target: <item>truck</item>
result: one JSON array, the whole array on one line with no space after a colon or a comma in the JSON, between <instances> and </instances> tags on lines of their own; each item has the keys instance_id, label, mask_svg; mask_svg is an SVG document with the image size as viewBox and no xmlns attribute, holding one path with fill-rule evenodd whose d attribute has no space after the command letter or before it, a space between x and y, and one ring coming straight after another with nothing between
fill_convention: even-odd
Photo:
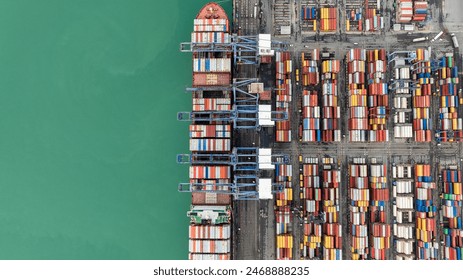
<instances>
[{"instance_id":1,"label":"truck","mask_svg":"<svg viewBox=\"0 0 463 280\"><path fill-rule=\"evenodd\" d=\"M441 31L430 41L433 42L437 40L442 36L444 32L442 31Z\"/></svg>"},{"instance_id":2,"label":"truck","mask_svg":"<svg viewBox=\"0 0 463 280\"><path fill-rule=\"evenodd\" d=\"M413 42L422 42L428 40L428 37L421 37L413 39Z\"/></svg>"},{"instance_id":3,"label":"truck","mask_svg":"<svg viewBox=\"0 0 463 280\"><path fill-rule=\"evenodd\" d=\"M455 34L453 33L451 34L453 45L454 43L454 47L455 49L459 48L459 46L457 38Z\"/></svg>"}]
</instances>

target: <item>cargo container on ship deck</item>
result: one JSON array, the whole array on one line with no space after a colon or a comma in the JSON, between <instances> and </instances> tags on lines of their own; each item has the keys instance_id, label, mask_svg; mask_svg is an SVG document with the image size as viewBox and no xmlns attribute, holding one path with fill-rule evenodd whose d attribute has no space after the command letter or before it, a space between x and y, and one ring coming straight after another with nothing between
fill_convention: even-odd
<instances>
[{"instance_id":1,"label":"cargo container on ship deck","mask_svg":"<svg viewBox=\"0 0 463 280\"><path fill-rule=\"evenodd\" d=\"M439 255L439 243L435 240L437 236L436 219L437 213L437 208L433 202L434 191L436 187L431 175L431 165L427 164L415 164L415 191L416 195L415 199L416 219L416 258L423 260L431 260L438 259Z\"/></svg>"},{"instance_id":2,"label":"cargo container on ship deck","mask_svg":"<svg viewBox=\"0 0 463 280\"><path fill-rule=\"evenodd\" d=\"M210 206L196 206L192 205L191 210L187 213L190 218L189 233L189 259L194 260L229 260L231 256L231 227L230 222L231 212L229 206L225 205L225 206L216 205Z\"/></svg>"},{"instance_id":3,"label":"cargo container on ship deck","mask_svg":"<svg viewBox=\"0 0 463 280\"><path fill-rule=\"evenodd\" d=\"M232 181L232 171L229 165L198 164L193 161L189 169L190 187L192 191L192 205L188 214L190 218L189 235L189 259L198 260L224 260L231 259L231 230L231 197L228 193L228 186ZM209 48L211 44L230 42L228 18L224 10L217 3L208 3L200 11L194 21L194 30L191 37L193 56L193 86L201 86L202 90L192 92L193 113L198 112L230 111L232 107L231 92L216 89L222 86L229 87L232 77L231 52L205 52L203 48ZM196 122L193 118L193 122L190 126L190 150L192 154L192 159L219 153L227 154L231 152L232 146L231 140L233 128L230 122L224 121L206 121Z\"/></svg>"},{"instance_id":4,"label":"cargo container on ship deck","mask_svg":"<svg viewBox=\"0 0 463 280\"><path fill-rule=\"evenodd\" d=\"M304 229L303 231L302 256L305 259L315 259L313 258L323 259L321 243L322 245L322 223L318 222L322 205L322 192L319 171L318 158L305 158L302 166L302 170L300 184L301 193L300 194L301 201L303 204L303 225Z\"/></svg>"},{"instance_id":5,"label":"cargo container on ship deck","mask_svg":"<svg viewBox=\"0 0 463 280\"><path fill-rule=\"evenodd\" d=\"M350 220L350 235L351 237L350 242L351 260L365 260L369 258L369 246L368 223L368 209L370 197L368 174L368 171L365 158L354 158L349 165L348 173L349 179L349 186L348 191L350 203L349 202Z\"/></svg>"}]
</instances>

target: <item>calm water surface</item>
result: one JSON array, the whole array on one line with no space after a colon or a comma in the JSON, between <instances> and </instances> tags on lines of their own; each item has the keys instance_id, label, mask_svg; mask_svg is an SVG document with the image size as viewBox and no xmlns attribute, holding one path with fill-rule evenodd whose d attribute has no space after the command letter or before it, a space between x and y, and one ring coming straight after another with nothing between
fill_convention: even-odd
<instances>
[{"instance_id":1,"label":"calm water surface","mask_svg":"<svg viewBox=\"0 0 463 280\"><path fill-rule=\"evenodd\" d=\"M191 83L191 54L180 54L178 43L189 39L193 19L200 8L209 1L197 0L90 0L86 1L62 0L0 0L0 259L186 259L188 249L187 228L188 222L185 213L189 207L190 196L176 192L177 183L188 180L188 168L175 164L175 154L188 152L188 124L176 121L176 112L191 109L191 100L183 88ZM231 12L231 0L221 4Z\"/></svg>"}]
</instances>

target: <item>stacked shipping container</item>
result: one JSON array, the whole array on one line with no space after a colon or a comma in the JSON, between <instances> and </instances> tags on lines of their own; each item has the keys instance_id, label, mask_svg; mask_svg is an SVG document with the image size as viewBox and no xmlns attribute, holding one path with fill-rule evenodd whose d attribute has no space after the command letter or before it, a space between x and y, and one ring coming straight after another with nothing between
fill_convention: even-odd
<instances>
[{"instance_id":1,"label":"stacked shipping container","mask_svg":"<svg viewBox=\"0 0 463 280\"><path fill-rule=\"evenodd\" d=\"M323 212L325 213L325 222L323 225L323 260L342 260L342 227L340 221L340 203L341 171L335 169L334 160L333 158L323 158L322 185Z\"/></svg>"},{"instance_id":2,"label":"stacked shipping container","mask_svg":"<svg viewBox=\"0 0 463 280\"><path fill-rule=\"evenodd\" d=\"M300 180L301 190L300 196L303 203L304 231L304 237L302 247L302 256L307 259L322 258L322 250L321 246L322 242L322 224L317 219L320 214L322 204L322 193L319 172L318 158L305 158L302 167L302 172Z\"/></svg>"},{"instance_id":3,"label":"stacked shipping container","mask_svg":"<svg viewBox=\"0 0 463 280\"><path fill-rule=\"evenodd\" d=\"M410 58L399 55L395 56L393 61L394 71L394 76L391 85L392 91L394 95L394 138L399 139L409 139L413 137L412 116L411 88L410 63L409 64Z\"/></svg>"},{"instance_id":4,"label":"stacked shipping container","mask_svg":"<svg viewBox=\"0 0 463 280\"><path fill-rule=\"evenodd\" d=\"M345 12L346 24L346 32L361 32L363 29L363 14L362 16L363 9L362 4L363 6L363 0L346 0L346 8Z\"/></svg>"},{"instance_id":5,"label":"stacked shipping container","mask_svg":"<svg viewBox=\"0 0 463 280\"><path fill-rule=\"evenodd\" d=\"M448 142L461 142L463 139L463 122L461 117L459 117L459 100L457 88L459 82L457 65L455 67L453 53L449 53L442 57L439 61L438 79L440 91L440 98L439 121L437 133L437 141Z\"/></svg>"},{"instance_id":6,"label":"stacked shipping container","mask_svg":"<svg viewBox=\"0 0 463 280\"><path fill-rule=\"evenodd\" d=\"M302 6L301 9L301 20L305 22L307 25L307 31L313 31L313 32L317 31L317 17L318 13L317 12L317 8L314 6Z\"/></svg>"},{"instance_id":7,"label":"stacked shipping container","mask_svg":"<svg viewBox=\"0 0 463 280\"><path fill-rule=\"evenodd\" d=\"M341 141L340 119L341 115L340 108L338 101L337 82L337 76L340 70L340 61L332 59L322 59L322 130L322 141L327 142L337 142Z\"/></svg>"},{"instance_id":8,"label":"stacked shipping container","mask_svg":"<svg viewBox=\"0 0 463 280\"><path fill-rule=\"evenodd\" d=\"M300 132L302 141L307 142L321 142L321 115L319 101L319 80L320 80L318 68L319 56L319 51L315 49L309 52L301 54L302 66L302 84L306 90L303 90L302 97L302 131Z\"/></svg>"},{"instance_id":9,"label":"stacked shipping container","mask_svg":"<svg viewBox=\"0 0 463 280\"><path fill-rule=\"evenodd\" d=\"M189 259L196 260L230 260L231 244L231 226L228 220L213 219L211 220L200 220L198 224L198 219L192 218L192 222L189 227ZM202 223L209 223L207 224L200 224Z\"/></svg>"},{"instance_id":10,"label":"stacked shipping container","mask_svg":"<svg viewBox=\"0 0 463 280\"><path fill-rule=\"evenodd\" d=\"M276 142L290 142L292 138L291 135L291 129L290 108L292 92L291 82L292 64L291 56L289 52L276 52L276 111L285 111L288 115L288 119L284 121L280 121L276 122Z\"/></svg>"},{"instance_id":11,"label":"stacked shipping container","mask_svg":"<svg viewBox=\"0 0 463 280\"><path fill-rule=\"evenodd\" d=\"M370 253L371 259L382 260L387 259L387 253L390 246L390 241L391 233L390 226L387 215L389 207L389 189L387 183L387 168L386 164L377 164L375 159L372 159L372 163L370 166L370 178L369 183L371 200L370 201L370 230L371 234L370 239Z\"/></svg>"},{"instance_id":12,"label":"stacked shipping container","mask_svg":"<svg viewBox=\"0 0 463 280\"><path fill-rule=\"evenodd\" d=\"M365 13L366 11L365 20L365 31L371 31L369 32L378 31L384 29L384 17L381 16L380 6L380 2L375 0L373 1L365 0Z\"/></svg>"},{"instance_id":13,"label":"stacked shipping container","mask_svg":"<svg viewBox=\"0 0 463 280\"><path fill-rule=\"evenodd\" d=\"M413 73L413 79L415 82L416 87L413 91L413 99L414 103L413 114L413 122L414 138L416 142L431 142L432 138L432 124L430 111L432 95L432 89L433 79L431 75L431 69L430 54L428 50L422 49L417 49L416 54L415 65Z\"/></svg>"},{"instance_id":14,"label":"stacked shipping container","mask_svg":"<svg viewBox=\"0 0 463 280\"><path fill-rule=\"evenodd\" d=\"M415 167L415 183L416 205L416 238L417 242L416 253L416 258L423 260L438 259L438 250L439 246L437 241L435 241L437 235L436 224L437 207L433 204L433 191L435 188L435 184L431 176L431 166L428 164L417 164Z\"/></svg>"},{"instance_id":15,"label":"stacked shipping container","mask_svg":"<svg viewBox=\"0 0 463 280\"><path fill-rule=\"evenodd\" d=\"M348 125L350 141L357 142L363 142L367 141L368 119L367 96L367 91L365 87L365 73L366 69L365 65L366 57L366 53L365 49L350 49L346 56L348 79L348 85L347 85L349 97L349 121Z\"/></svg>"},{"instance_id":16,"label":"stacked shipping container","mask_svg":"<svg viewBox=\"0 0 463 280\"><path fill-rule=\"evenodd\" d=\"M368 174L366 162L365 158L354 158L353 161L349 166L349 195L350 205L349 207L351 243L351 256L352 260L365 260L369 258L368 227L368 208L370 196L368 185Z\"/></svg>"},{"instance_id":17,"label":"stacked shipping container","mask_svg":"<svg viewBox=\"0 0 463 280\"><path fill-rule=\"evenodd\" d=\"M214 152L229 152L231 149L231 125L190 125L190 151L197 152L203 151Z\"/></svg>"},{"instance_id":18,"label":"stacked shipping container","mask_svg":"<svg viewBox=\"0 0 463 280\"><path fill-rule=\"evenodd\" d=\"M414 236L415 229L414 218L414 207L413 203L414 189L414 181L412 171L412 165L404 164L400 164L392 166L393 180L393 196L394 198L393 213L395 220L393 227L394 240L396 257L397 260L411 260L415 259L414 250L414 245L415 241Z\"/></svg>"},{"instance_id":19,"label":"stacked shipping container","mask_svg":"<svg viewBox=\"0 0 463 280\"><path fill-rule=\"evenodd\" d=\"M397 0L397 7L396 16L397 14L396 21L399 23L408 23L412 20L413 12L413 4L412 0Z\"/></svg>"},{"instance_id":20,"label":"stacked shipping container","mask_svg":"<svg viewBox=\"0 0 463 280\"><path fill-rule=\"evenodd\" d=\"M337 27L337 15L338 11L337 8L320 8L320 31L325 32L332 32L336 31Z\"/></svg>"},{"instance_id":21,"label":"stacked shipping container","mask_svg":"<svg viewBox=\"0 0 463 280\"><path fill-rule=\"evenodd\" d=\"M320 80L319 65L319 58L320 54L318 49L314 49L306 53L302 52L301 54L302 68L302 84L304 87L311 86L315 86L319 85Z\"/></svg>"},{"instance_id":22,"label":"stacked shipping container","mask_svg":"<svg viewBox=\"0 0 463 280\"><path fill-rule=\"evenodd\" d=\"M442 179L443 183L442 190L443 195L442 198L443 233L443 259L448 260L462 260L463 252L463 238L462 215L462 186L461 173L460 169L455 166L454 167L442 170Z\"/></svg>"},{"instance_id":23,"label":"stacked shipping container","mask_svg":"<svg viewBox=\"0 0 463 280\"><path fill-rule=\"evenodd\" d=\"M291 204L293 199L292 184L291 182L292 178L292 165L280 164L275 165L275 179L276 183L284 185L284 189L282 193L277 194L276 199L276 208L275 212L276 226L276 260L288 260L293 259L293 237L291 229L293 219L291 209Z\"/></svg>"},{"instance_id":24,"label":"stacked shipping container","mask_svg":"<svg viewBox=\"0 0 463 280\"><path fill-rule=\"evenodd\" d=\"M388 86L386 82L387 61L385 49L367 50L368 72L368 86L369 126L369 140L373 142L384 142L389 140L389 132L387 128L387 115L389 106L388 91Z\"/></svg>"},{"instance_id":25,"label":"stacked shipping container","mask_svg":"<svg viewBox=\"0 0 463 280\"><path fill-rule=\"evenodd\" d=\"M420 22L425 21L427 15L428 5L428 1L423 1L415 0L413 3L413 21L415 21Z\"/></svg>"}]
</instances>

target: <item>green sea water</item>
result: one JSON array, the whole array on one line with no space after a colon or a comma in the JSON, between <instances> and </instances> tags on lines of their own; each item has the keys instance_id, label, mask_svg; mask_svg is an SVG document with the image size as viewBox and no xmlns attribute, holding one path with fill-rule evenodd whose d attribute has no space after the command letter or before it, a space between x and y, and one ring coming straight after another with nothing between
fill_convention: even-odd
<instances>
[{"instance_id":1,"label":"green sea water","mask_svg":"<svg viewBox=\"0 0 463 280\"><path fill-rule=\"evenodd\" d=\"M176 112L191 110L191 97L184 92L184 87L191 84L191 54L179 53L179 42L189 40L193 19L200 8L209 1L187 0L0 0L0 259L186 259L188 250L188 221L185 214L189 207L190 195L177 193L177 183L188 181L188 167L176 165L175 154L188 152L188 123L176 121ZM231 13L231 1L223 1L222 5Z\"/></svg>"}]
</instances>

